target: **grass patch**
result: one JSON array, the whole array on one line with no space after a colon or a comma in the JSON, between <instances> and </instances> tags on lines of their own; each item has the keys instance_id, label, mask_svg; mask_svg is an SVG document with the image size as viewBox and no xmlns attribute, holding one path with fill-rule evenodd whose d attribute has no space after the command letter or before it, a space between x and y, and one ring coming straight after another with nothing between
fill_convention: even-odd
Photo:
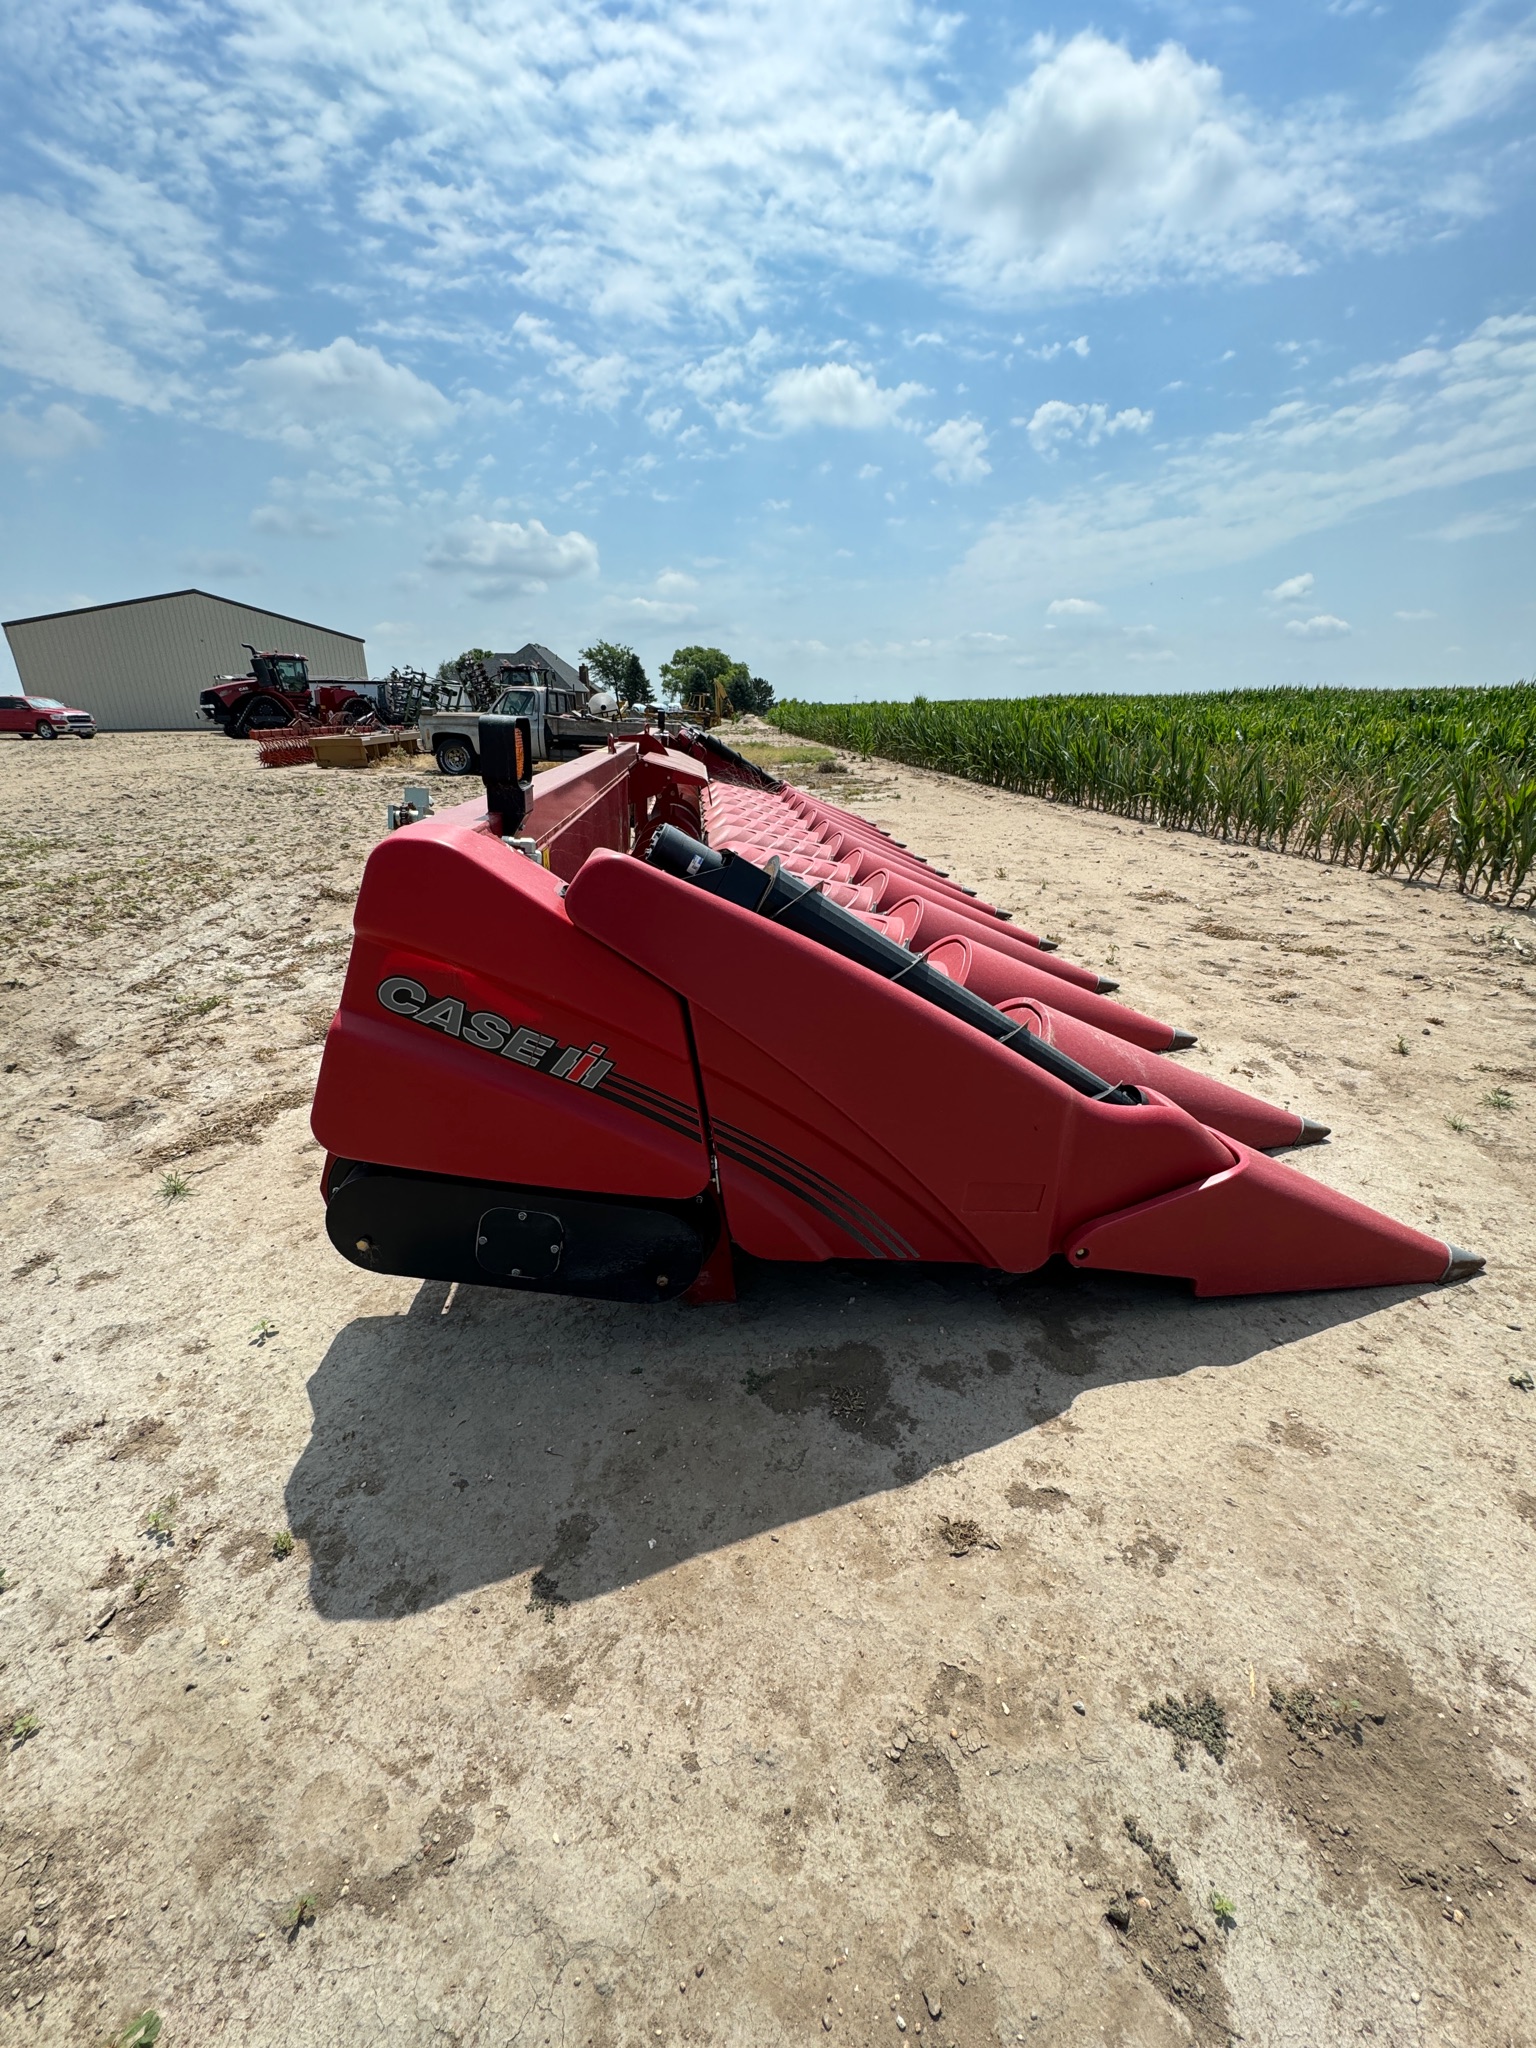
<instances>
[{"instance_id":1,"label":"grass patch","mask_svg":"<svg viewBox=\"0 0 1536 2048\"><path fill-rule=\"evenodd\" d=\"M290 1530L282 1529L273 1536L270 1547L272 1556L280 1560L291 1556L295 1548L295 1539Z\"/></svg>"},{"instance_id":2,"label":"grass patch","mask_svg":"<svg viewBox=\"0 0 1536 2048\"><path fill-rule=\"evenodd\" d=\"M181 1140L168 1144L151 1156L151 1165L167 1165L174 1159L188 1157L226 1143L254 1142L266 1128L287 1110L308 1104L313 1092L310 1086L302 1085L278 1091L263 1097L234 1104L227 1110L203 1117L193 1131Z\"/></svg>"},{"instance_id":3,"label":"grass patch","mask_svg":"<svg viewBox=\"0 0 1536 2048\"><path fill-rule=\"evenodd\" d=\"M28 1709L13 1716L5 1726L5 1733L13 1750L18 1749L40 1731L41 1723L35 1711Z\"/></svg>"},{"instance_id":4,"label":"grass patch","mask_svg":"<svg viewBox=\"0 0 1536 2048\"><path fill-rule=\"evenodd\" d=\"M1159 1877L1173 1889L1181 1889L1180 1877L1170 1855L1158 1845L1148 1829L1133 1815L1124 1815L1123 1827L1127 1836L1148 1858Z\"/></svg>"},{"instance_id":5,"label":"grass patch","mask_svg":"<svg viewBox=\"0 0 1536 2048\"><path fill-rule=\"evenodd\" d=\"M1343 1737L1359 1745L1365 1714L1360 1702L1337 1697L1325 1698L1306 1688L1285 1689L1271 1682L1269 1689L1269 1705L1281 1718L1292 1736L1311 1745L1313 1738Z\"/></svg>"},{"instance_id":6,"label":"grass patch","mask_svg":"<svg viewBox=\"0 0 1536 2048\"><path fill-rule=\"evenodd\" d=\"M945 1517L939 1519L938 1532L941 1543L953 1557L962 1557L980 1548L997 1549L999 1545L987 1536L980 1526L972 1517Z\"/></svg>"},{"instance_id":7,"label":"grass patch","mask_svg":"<svg viewBox=\"0 0 1536 2048\"><path fill-rule=\"evenodd\" d=\"M168 1171L162 1177L158 1191L162 1199L169 1203L185 1198L191 1193L190 1183L184 1175L175 1171Z\"/></svg>"},{"instance_id":8,"label":"grass patch","mask_svg":"<svg viewBox=\"0 0 1536 2048\"><path fill-rule=\"evenodd\" d=\"M315 1892L306 1892L299 1895L285 1911L280 1920L280 1927L290 1942L295 1941L301 1928L314 1925L320 1902Z\"/></svg>"},{"instance_id":9,"label":"grass patch","mask_svg":"<svg viewBox=\"0 0 1536 2048\"><path fill-rule=\"evenodd\" d=\"M144 1533L159 1543L166 1544L173 1542L178 1506L177 1496L172 1494L164 1497L150 1513L145 1521Z\"/></svg>"},{"instance_id":10,"label":"grass patch","mask_svg":"<svg viewBox=\"0 0 1536 2048\"><path fill-rule=\"evenodd\" d=\"M1231 1737L1224 1710L1209 1692L1198 1698L1186 1694L1182 1700L1169 1693L1162 1702L1152 1701L1138 1715L1142 1721L1167 1731L1173 1738L1175 1760L1181 1770L1186 1768L1191 1747L1201 1747L1219 1765L1224 1762Z\"/></svg>"},{"instance_id":11,"label":"grass patch","mask_svg":"<svg viewBox=\"0 0 1536 2048\"><path fill-rule=\"evenodd\" d=\"M826 748L809 744L778 744L744 741L735 749L756 765L769 769L788 766L819 766L836 760L835 752Z\"/></svg>"},{"instance_id":12,"label":"grass patch","mask_svg":"<svg viewBox=\"0 0 1536 2048\"><path fill-rule=\"evenodd\" d=\"M569 1606L569 1601L559 1590L557 1582L545 1569L541 1568L534 1573L530 1582L530 1597L526 1605L526 1612L540 1614L546 1623L552 1623L558 1610Z\"/></svg>"}]
</instances>

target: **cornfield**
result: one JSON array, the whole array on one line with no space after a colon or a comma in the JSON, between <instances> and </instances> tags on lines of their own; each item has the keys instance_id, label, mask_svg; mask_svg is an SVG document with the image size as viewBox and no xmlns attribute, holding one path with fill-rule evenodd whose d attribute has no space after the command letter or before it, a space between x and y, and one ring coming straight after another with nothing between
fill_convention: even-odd
<instances>
[{"instance_id":1,"label":"cornfield","mask_svg":"<svg viewBox=\"0 0 1536 2048\"><path fill-rule=\"evenodd\" d=\"M1536 684L1520 683L1501 688L1403 690L1273 689L1172 696L1092 696L840 705L785 700L766 715L783 730L819 742L1074 805L1384 873L1440 882L1514 906L1536 900Z\"/></svg>"}]
</instances>

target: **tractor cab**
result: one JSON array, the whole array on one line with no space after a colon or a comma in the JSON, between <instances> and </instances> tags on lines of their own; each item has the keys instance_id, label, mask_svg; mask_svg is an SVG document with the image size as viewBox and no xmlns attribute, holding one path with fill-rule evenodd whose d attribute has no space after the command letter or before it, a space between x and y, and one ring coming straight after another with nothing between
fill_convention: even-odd
<instances>
[{"instance_id":1,"label":"tractor cab","mask_svg":"<svg viewBox=\"0 0 1536 2048\"><path fill-rule=\"evenodd\" d=\"M289 694L307 695L309 688L308 664L305 657L294 653L259 652L247 643L243 643L252 659L251 672L257 687Z\"/></svg>"}]
</instances>

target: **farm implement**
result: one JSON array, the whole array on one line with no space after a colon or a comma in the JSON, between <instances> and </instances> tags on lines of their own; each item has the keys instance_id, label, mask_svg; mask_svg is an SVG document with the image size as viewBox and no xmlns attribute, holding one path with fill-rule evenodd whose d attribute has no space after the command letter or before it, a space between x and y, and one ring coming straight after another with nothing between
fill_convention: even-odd
<instances>
[{"instance_id":1,"label":"farm implement","mask_svg":"<svg viewBox=\"0 0 1536 2048\"><path fill-rule=\"evenodd\" d=\"M624 1301L731 1299L733 1250L776 1261L951 1261L1022 1274L1057 1258L1078 1269L1173 1276L1204 1296L1434 1282L1469 1278L1484 1261L1335 1192L1270 1155L1327 1137L1325 1128L1177 1064L1192 1035L1110 999L1113 988L864 820L773 780L704 732L647 733L537 775L527 720L485 715L478 728L486 797L437 814L413 801L367 861L342 1002L327 1040L313 1111L332 1243L353 1264L378 1272Z\"/></svg>"}]
</instances>

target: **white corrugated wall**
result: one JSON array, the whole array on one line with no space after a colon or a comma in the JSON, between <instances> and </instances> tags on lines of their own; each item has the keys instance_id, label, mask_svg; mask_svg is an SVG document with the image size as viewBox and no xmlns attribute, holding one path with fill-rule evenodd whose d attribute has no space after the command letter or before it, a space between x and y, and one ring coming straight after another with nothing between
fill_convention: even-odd
<instances>
[{"instance_id":1,"label":"white corrugated wall","mask_svg":"<svg viewBox=\"0 0 1536 2048\"><path fill-rule=\"evenodd\" d=\"M135 602L6 623L5 630L25 693L52 696L93 713L102 730L172 730L205 726L197 713L197 698L220 674L246 674L249 660L242 644L307 656L312 675L361 680L368 674L363 640L195 590Z\"/></svg>"}]
</instances>

